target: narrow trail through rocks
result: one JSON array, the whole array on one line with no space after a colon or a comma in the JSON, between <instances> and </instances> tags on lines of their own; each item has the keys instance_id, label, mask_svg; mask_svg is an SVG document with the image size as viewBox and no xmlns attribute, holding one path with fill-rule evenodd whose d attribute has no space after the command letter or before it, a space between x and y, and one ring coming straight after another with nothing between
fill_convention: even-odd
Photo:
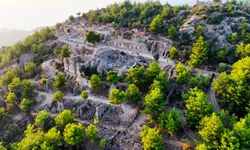
<instances>
[{"instance_id":1,"label":"narrow trail through rocks","mask_svg":"<svg viewBox=\"0 0 250 150\"><path fill-rule=\"evenodd\" d=\"M218 104L217 99L216 100L214 89L213 91L211 87L210 86L209 93L209 101L213 104L214 108L216 111L220 111L221 110Z\"/></svg>"}]
</instances>

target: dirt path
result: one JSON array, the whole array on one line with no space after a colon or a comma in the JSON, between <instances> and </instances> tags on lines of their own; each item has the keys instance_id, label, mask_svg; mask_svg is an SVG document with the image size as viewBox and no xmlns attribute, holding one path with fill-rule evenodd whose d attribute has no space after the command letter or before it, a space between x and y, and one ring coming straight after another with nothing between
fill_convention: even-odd
<instances>
[{"instance_id":1,"label":"dirt path","mask_svg":"<svg viewBox=\"0 0 250 150\"><path fill-rule=\"evenodd\" d=\"M213 104L214 108L216 111L220 111L221 110L218 104L217 99L216 99L214 90L212 90L212 87L210 87L209 92L209 101Z\"/></svg>"}]
</instances>

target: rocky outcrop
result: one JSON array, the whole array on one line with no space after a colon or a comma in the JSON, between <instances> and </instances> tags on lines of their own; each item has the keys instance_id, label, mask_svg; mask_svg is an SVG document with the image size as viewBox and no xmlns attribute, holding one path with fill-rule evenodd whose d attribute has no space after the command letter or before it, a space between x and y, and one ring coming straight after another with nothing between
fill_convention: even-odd
<instances>
[{"instance_id":1,"label":"rocky outcrop","mask_svg":"<svg viewBox=\"0 0 250 150\"><path fill-rule=\"evenodd\" d=\"M130 68L139 65L143 65L147 66L149 62L149 60L145 58L139 56L133 56L132 53L130 54L125 51L119 50L112 48L108 47L104 47L97 50L94 54L92 58L89 62L85 64L85 67L97 68L97 72L101 74L105 74L107 71L111 70L115 70L119 72L119 74L122 74Z\"/></svg>"}]
</instances>

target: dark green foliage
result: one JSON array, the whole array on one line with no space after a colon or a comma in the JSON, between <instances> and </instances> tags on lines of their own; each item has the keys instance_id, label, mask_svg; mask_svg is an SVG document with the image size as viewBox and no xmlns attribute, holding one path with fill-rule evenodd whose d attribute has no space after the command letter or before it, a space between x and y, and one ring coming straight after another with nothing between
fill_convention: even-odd
<instances>
[{"instance_id":1,"label":"dark green foliage","mask_svg":"<svg viewBox=\"0 0 250 150\"><path fill-rule=\"evenodd\" d=\"M192 50L192 54L190 56L190 62L189 60L188 64L190 68L195 68L200 66L206 62L208 58L207 59L208 51L208 46L206 42L204 40L202 36L201 35L193 45Z\"/></svg>"},{"instance_id":2,"label":"dark green foliage","mask_svg":"<svg viewBox=\"0 0 250 150\"><path fill-rule=\"evenodd\" d=\"M93 67L86 66L82 66L80 70L80 71L85 73L83 74L88 77L91 77L91 75L96 74L97 74L97 68L95 67L91 68Z\"/></svg>"},{"instance_id":3,"label":"dark green foliage","mask_svg":"<svg viewBox=\"0 0 250 150\"><path fill-rule=\"evenodd\" d=\"M90 43L94 44L100 42L101 40L101 39L100 35L96 33L93 31L89 31L86 36L86 40Z\"/></svg>"},{"instance_id":4,"label":"dark green foliage","mask_svg":"<svg viewBox=\"0 0 250 150\"><path fill-rule=\"evenodd\" d=\"M31 80L23 80L22 83L21 90L22 96L22 98L26 98L29 99L33 98L34 94L34 89L35 89L34 85Z\"/></svg>"},{"instance_id":5,"label":"dark green foliage","mask_svg":"<svg viewBox=\"0 0 250 150\"><path fill-rule=\"evenodd\" d=\"M66 80L65 76L61 73L58 73L55 78L55 81L53 83L53 87L57 89L64 89L64 88L66 85L67 80Z\"/></svg>"},{"instance_id":6,"label":"dark green foliage","mask_svg":"<svg viewBox=\"0 0 250 150\"><path fill-rule=\"evenodd\" d=\"M176 27L172 25L172 27L171 25L168 29L168 36L169 38L174 40L175 39L178 37L178 33Z\"/></svg>"},{"instance_id":7,"label":"dark green foliage","mask_svg":"<svg viewBox=\"0 0 250 150\"><path fill-rule=\"evenodd\" d=\"M210 77L208 74L206 77L202 77L202 75L200 71L197 75L190 78L190 83L192 87L197 87L201 89L204 88L204 89L210 86Z\"/></svg>"},{"instance_id":8,"label":"dark green foliage","mask_svg":"<svg viewBox=\"0 0 250 150\"><path fill-rule=\"evenodd\" d=\"M243 38L248 30L248 24L246 20L244 20L242 21L241 32L241 36L243 36Z\"/></svg>"},{"instance_id":9,"label":"dark green foliage","mask_svg":"<svg viewBox=\"0 0 250 150\"><path fill-rule=\"evenodd\" d=\"M204 26L199 24L199 25L196 26L195 31L195 35L196 37L203 36L204 32L203 29L204 31Z\"/></svg>"},{"instance_id":10,"label":"dark green foliage","mask_svg":"<svg viewBox=\"0 0 250 150\"><path fill-rule=\"evenodd\" d=\"M73 21L75 19L73 15L72 15L70 16L69 16L68 20L71 21Z\"/></svg>"},{"instance_id":11,"label":"dark green foliage","mask_svg":"<svg viewBox=\"0 0 250 150\"><path fill-rule=\"evenodd\" d=\"M107 74L106 80L111 83L113 84L117 84L118 82L122 81L122 77L120 75L119 77L117 71L109 71Z\"/></svg>"},{"instance_id":12,"label":"dark green foliage","mask_svg":"<svg viewBox=\"0 0 250 150\"><path fill-rule=\"evenodd\" d=\"M144 73L145 71L144 66L142 66L140 67L130 68L126 74L126 79L130 84L133 83L139 87L139 88L145 85L143 85L145 81L146 76L145 78L145 73Z\"/></svg>"},{"instance_id":13,"label":"dark green foliage","mask_svg":"<svg viewBox=\"0 0 250 150\"><path fill-rule=\"evenodd\" d=\"M167 114L165 113L160 114L159 118L158 119L159 122L161 127L166 129L169 134L173 134L178 132L180 129L182 125L181 115L180 110L179 112L176 108L172 108Z\"/></svg>"},{"instance_id":14,"label":"dark green foliage","mask_svg":"<svg viewBox=\"0 0 250 150\"><path fill-rule=\"evenodd\" d=\"M147 68L145 73L146 73L147 80L150 82L151 82L158 76L161 71L161 69L157 62L155 61L154 61L147 67L149 68Z\"/></svg>"},{"instance_id":15,"label":"dark green foliage","mask_svg":"<svg viewBox=\"0 0 250 150\"><path fill-rule=\"evenodd\" d=\"M160 72L158 76L157 76L153 82L150 87L151 90L157 88L159 88L162 92L165 96L165 93L169 90L170 84L170 82L168 78L165 74L164 72Z\"/></svg>"}]
</instances>

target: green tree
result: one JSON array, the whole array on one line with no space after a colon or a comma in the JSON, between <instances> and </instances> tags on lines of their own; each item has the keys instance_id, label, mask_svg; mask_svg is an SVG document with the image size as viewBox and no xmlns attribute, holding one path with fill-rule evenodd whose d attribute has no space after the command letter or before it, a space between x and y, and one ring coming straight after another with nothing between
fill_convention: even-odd
<instances>
[{"instance_id":1,"label":"green tree","mask_svg":"<svg viewBox=\"0 0 250 150\"><path fill-rule=\"evenodd\" d=\"M164 146L162 142L162 137L156 129L152 128L149 127L145 125L144 127L143 125L142 132L141 130L140 135L142 138L141 143L142 141L143 147L146 150L163 150L164 148Z\"/></svg>"},{"instance_id":2,"label":"green tree","mask_svg":"<svg viewBox=\"0 0 250 150\"><path fill-rule=\"evenodd\" d=\"M173 26L173 25L169 27L168 30L168 36L169 38L174 40L175 39L178 37L178 32L175 26Z\"/></svg>"},{"instance_id":3,"label":"green tree","mask_svg":"<svg viewBox=\"0 0 250 150\"><path fill-rule=\"evenodd\" d=\"M150 65L146 68L146 75L147 79L151 81L151 82L158 76L161 71L161 69L157 62L156 61L152 61Z\"/></svg>"},{"instance_id":4,"label":"green tree","mask_svg":"<svg viewBox=\"0 0 250 150\"><path fill-rule=\"evenodd\" d=\"M250 56L250 44L246 44L246 45L242 42L237 46L236 53L242 58L249 56Z\"/></svg>"},{"instance_id":5,"label":"green tree","mask_svg":"<svg viewBox=\"0 0 250 150\"><path fill-rule=\"evenodd\" d=\"M26 150L41 149L40 146L43 141L44 137L44 132L41 130L37 130L33 127L35 126L30 124L27 127L27 128L24 133L24 137L21 141L17 143L17 148L15 149L20 150Z\"/></svg>"},{"instance_id":6,"label":"green tree","mask_svg":"<svg viewBox=\"0 0 250 150\"><path fill-rule=\"evenodd\" d=\"M250 114L247 114L244 118L240 119L240 121L235 124L233 128L233 131L235 135L235 137L239 139L239 143L237 143L239 147L239 149L246 150L244 149L249 149L250 145L250 118Z\"/></svg>"},{"instance_id":7,"label":"green tree","mask_svg":"<svg viewBox=\"0 0 250 150\"><path fill-rule=\"evenodd\" d=\"M161 14L161 15L163 18L167 17L171 15L171 11L172 11L170 6L167 4L163 7Z\"/></svg>"},{"instance_id":8,"label":"green tree","mask_svg":"<svg viewBox=\"0 0 250 150\"><path fill-rule=\"evenodd\" d=\"M54 94L52 99L54 100L52 101L63 101L64 95L65 94L60 91L56 91Z\"/></svg>"},{"instance_id":9,"label":"green tree","mask_svg":"<svg viewBox=\"0 0 250 150\"><path fill-rule=\"evenodd\" d=\"M84 128L81 123L77 124L70 123L66 125L64 130L64 134L63 132L65 142L70 145L75 145L83 141L84 133Z\"/></svg>"},{"instance_id":10,"label":"green tree","mask_svg":"<svg viewBox=\"0 0 250 150\"><path fill-rule=\"evenodd\" d=\"M44 129L48 129L49 126L51 122L51 118L49 113L47 111L43 110L41 111L37 114L37 115L35 119L35 125Z\"/></svg>"},{"instance_id":11,"label":"green tree","mask_svg":"<svg viewBox=\"0 0 250 150\"><path fill-rule=\"evenodd\" d=\"M0 149L3 150L8 150L6 149L8 148L4 147L3 142L0 142Z\"/></svg>"},{"instance_id":12,"label":"green tree","mask_svg":"<svg viewBox=\"0 0 250 150\"><path fill-rule=\"evenodd\" d=\"M5 73L3 73L5 74L1 76L0 80L0 84L6 86L10 83L12 82L12 81L15 77L19 77L19 76L21 73L20 68L15 67L10 69Z\"/></svg>"},{"instance_id":13,"label":"green tree","mask_svg":"<svg viewBox=\"0 0 250 150\"><path fill-rule=\"evenodd\" d=\"M180 55L178 50L174 47L171 47L169 51L170 57L170 58L175 59L179 58Z\"/></svg>"},{"instance_id":14,"label":"green tree","mask_svg":"<svg viewBox=\"0 0 250 150\"><path fill-rule=\"evenodd\" d=\"M85 130L86 137L87 137L93 141L96 141L98 138L97 133L98 135L98 129L94 124L90 124Z\"/></svg>"},{"instance_id":15,"label":"green tree","mask_svg":"<svg viewBox=\"0 0 250 150\"><path fill-rule=\"evenodd\" d=\"M35 89L34 85L31 80L24 80L23 79L21 88L22 98L27 98L28 99L33 98L34 94L34 87Z\"/></svg>"},{"instance_id":16,"label":"green tree","mask_svg":"<svg viewBox=\"0 0 250 150\"><path fill-rule=\"evenodd\" d=\"M22 84L21 81L21 79L17 77L15 77L8 86L10 90L10 91L15 93L19 92Z\"/></svg>"},{"instance_id":17,"label":"green tree","mask_svg":"<svg viewBox=\"0 0 250 150\"><path fill-rule=\"evenodd\" d=\"M200 127L199 125L200 131L199 129L199 134L204 141L208 143L212 146L218 147L219 143L221 136L222 132L223 134L224 127L221 120L220 121L220 117L215 114L217 113L214 113L210 116L205 116L200 122Z\"/></svg>"},{"instance_id":18,"label":"green tree","mask_svg":"<svg viewBox=\"0 0 250 150\"><path fill-rule=\"evenodd\" d=\"M168 78L165 73L166 72L161 71L163 72L160 72L159 74L153 82L150 87L150 90L152 90L156 88L159 88L162 92L163 94L168 92L170 86L170 82Z\"/></svg>"},{"instance_id":19,"label":"green tree","mask_svg":"<svg viewBox=\"0 0 250 150\"><path fill-rule=\"evenodd\" d=\"M230 112L236 113L237 115L241 115L247 113L250 107L249 100L250 96L247 92L250 87L250 67L249 69L250 63L250 57L246 57L242 59L233 64L231 73L230 74L222 73L213 81L213 88L216 93L223 101L222 101L227 108L229 108Z\"/></svg>"},{"instance_id":20,"label":"green tree","mask_svg":"<svg viewBox=\"0 0 250 150\"><path fill-rule=\"evenodd\" d=\"M9 104L14 104L14 102L17 98L15 94L11 92L9 92L6 98L6 102Z\"/></svg>"},{"instance_id":21,"label":"green tree","mask_svg":"<svg viewBox=\"0 0 250 150\"><path fill-rule=\"evenodd\" d=\"M102 82L101 84L101 79L99 75L93 74L91 77L90 81L91 87L92 89L96 90L100 89Z\"/></svg>"},{"instance_id":22,"label":"green tree","mask_svg":"<svg viewBox=\"0 0 250 150\"><path fill-rule=\"evenodd\" d=\"M127 100L131 101L135 103L139 102L140 101L140 97L142 93L140 91L138 87L134 84L129 84L129 85L126 92L127 98Z\"/></svg>"},{"instance_id":23,"label":"green tree","mask_svg":"<svg viewBox=\"0 0 250 150\"><path fill-rule=\"evenodd\" d=\"M117 84L120 80L121 82L122 77L118 76L118 75L117 71L109 71L107 74L106 80L112 84Z\"/></svg>"},{"instance_id":24,"label":"green tree","mask_svg":"<svg viewBox=\"0 0 250 150\"><path fill-rule=\"evenodd\" d=\"M145 99L144 104L145 108L144 112L147 114L151 114L153 119L156 120L158 116L158 114L159 114L164 111L165 106L166 102L165 98L164 100L164 95L159 88L154 88L156 89L152 89L145 97Z\"/></svg>"},{"instance_id":25,"label":"green tree","mask_svg":"<svg viewBox=\"0 0 250 150\"><path fill-rule=\"evenodd\" d=\"M238 35L235 31L233 34L232 32L230 39L231 37L231 42L232 44L236 44L238 39Z\"/></svg>"},{"instance_id":26,"label":"green tree","mask_svg":"<svg viewBox=\"0 0 250 150\"><path fill-rule=\"evenodd\" d=\"M99 144L99 148L100 147L104 149L107 143L108 142L104 139L101 139Z\"/></svg>"},{"instance_id":27,"label":"green tree","mask_svg":"<svg viewBox=\"0 0 250 150\"><path fill-rule=\"evenodd\" d=\"M193 45L192 50L192 54L190 56L190 62L189 60L188 64L190 68L194 68L198 67L207 61L208 49L207 41L206 43L201 35Z\"/></svg>"},{"instance_id":28,"label":"green tree","mask_svg":"<svg viewBox=\"0 0 250 150\"><path fill-rule=\"evenodd\" d=\"M8 114L4 107L0 107L0 120L1 120L8 116Z\"/></svg>"},{"instance_id":29,"label":"green tree","mask_svg":"<svg viewBox=\"0 0 250 150\"><path fill-rule=\"evenodd\" d=\"M44 77L42 77L39 82L41 85L45 86L47 82L47 79Z\"/></svg>"},{"instance_id":30,"label":"green tree","mask_svg":"<svg viewBox=\"0 0 250 150\"><path fill-rule=\"evenodd\" d=\"M62 127L69 123L71 123L73 121L75 117L70 110L64 110L64 111L57 115L58 116L54 119L57 126Z\"/></svg>"},{"instance_id":31,"label":"green tree","mask_svg":"<svg viewBox=\"0 0 250 150\"><path fill-rule=\"evenodd\" d=\"M21 110L26 111L28 111L34 103L34 101L30 99L26 98L23 98L20 104L20 106Z\"/></svg>"},{"instance_id":32,"label":"green tree","mask_svg":"<svg viewBox=\"0 0 250 150\"><path fill-rule=\"evenodd\" d=\"M150 32L156 34L161 32L163 27L163 18L159 15L157 15L152 21L150 24L149 29Z\"/></svg>"},{"instance_id":33,"label":"green tree","mask_svg":"<svg viewBox=\"0 0 250 150\"><path fill-rule=\"evenodd\" d=\"M246 33L248 29L248 24L246 20L243 20L242 22L241 31L241 35L244 36L245 36Z\"/></svg>"},{"instance_id":34,"label":"green tree","mask_svg":"<svg viewBox=\"0 0 250 150\"><path fill-rule=\"evenodd\" d=\"M52 128L51 128L48 132L44 134L43 140L44 140L42 144L41 145L41 149L44 150L54 150L59 149L60 144L62 140L61 134L59 130L58 130L54 127Z\"/></svg>"},{"instance_id":35,"label":"green tree","mask_svg":"<svg viewBox=\"0 0 250 150\"><path fill-rule=\"evenodd\" d=\"M180 84L187 84L191 76L191 74L189 70L180 62L176 65L175 72L177 74L177 78L176 81Z\"/></svg>"},{"instance_id":36,"label":"green tree","mask_svg":"<svg viewBox=\"0 0 250 150\"><path fill-rule=\"evenodd\" d=\"M89 11L87 15L90 23L92 24L95 23L97 16L96 12L94 10L90 10L92 11Z\"/></svg>"},{"instance_id":37,"label":"green tree","mask_svg":"<svg viewBox=\"0 0 250 150\"><path fill-rule=\"evenodd\" d=\"M208 146L207 148L206 144L202 143L203 144L198 144L195 149L196 150L208 150Z\"/></svg>"},{"instance_id":38,"label":"green tree","mask_svg":"<svg viewBox=\"0 0 250 150\"><path fill-rule=\"evenodd\" d=\"M69 57L71 53L68 46L64 45L66 46L64 46L60 49L56 49L54 52L57 57L61 60L63 60L63 58L68 57Z\"/></svg>"},{"instance_id":39,"label":"green tree","mask_svg":"<svg viewBox=\"0 0 250 150\"><path fill-rule=\"evenodd\" d=\"M55 78L55 81L53 83L53 87L57 89L63 89L66 85L67 81L65 77L62 73L58 73Z\"/></svg>"},{"instance_id":40,"label":"green tree","mask_svg":"<svg viewBox=\"0 0 250 150\"><path fill-rule=\"evenodd\" d=\"M204 31L204 26L200 24L198 25L197 25L195 29L195 33L196 37L203 36L204 32L203 29Z\"/></svg>"},{"instance_id":41,"label":"green tree","mask_svg":"<svg viewBox=\"0 0 250 150\"><path fill-rule=\"evenodd\" d=\"M237 150L241 148L239 148L240 144L239 139L236 137L234 131L231 131L227 129L225 129L225 130L221 137L219 149L224 150Z\"/></svg>"},{"instance_id":42,"label":"green tree","mask_svg":"<svg viewBox=\"0 0 250 150\"><path fill-rule=\"evenodd\" d=\"M127 80L129 84L132 84L133 83L139 87L139 88L144 86L145 78L145 70L144 66L139 67L131 68L130 68L126 74L126 80Z\"/></svg>"},{"instance_id":43,"label":"green tree","mask_svg":"<svg viewBox=\"0 0 250 150\"><path fill-rule=\"evenodd\" d=\"M187 119L188 123L192 126L194 126L198 125L199 121L204 117L208 115L209 116L213 111L213 109L211 103L208 102L208 98L206 94L202 91L197 88L193 88L188 91L187 95L183 95L183 99L185 100L186 109L185 112Z\"/></svg>"},{"instance_id":44,"label":"green tree","mask_svg":"<svg viewBox=\"0 0 250 150\"><path fill-rule=\"evenodd\" d=\"M109 96L109 102L112 104L120 104L126 100L126 92L119 90L115 88L114 88L110 91Z\"/></svg>"},{"instance_id":45,"label":"green tree","mask_svg":"<svg viewBox=\"0 0 250 150\"><path fill-rule=\"evenodd\" d=\"M83 90L80 96L83 100L84 100L88 99L89 95L89 93L85 90Z\"/></svg>"},{"instance_id":46,"label":"green tree","mask_svg":"<svg viewBox=\"0 0 250 150\"><path fill-rule=\"evenodd\" d=\"M93 31L89 31L86 36L86 40L90 43L94 44L100 42L101 40L101 36Z\"/></svg>"},{"instance_id":47,"label":"green tree","mask_svg":"<svg viewBox=\"0 0 250 150\"><path fill-rule=\"evenodd\" d=\"M25 68L25 72L28 77L32 77L36 72L36 64L33 62L29 62L25 65L24 70Z\"/></svg>"},{"instance_id":48,"label":"green tree","mask_svg":"<svg viewBox=\"0 0 250 150\"><path fill-rule=\"evenodd\" d=\"M167 113L162 113L159 117L160 126L163 128L167 129L168 133L172 134L177 133L180 129L182 125L181 115L180 111L178 111L175 107L173 108L166 114Z\"/></svg>"}]
</instances>

